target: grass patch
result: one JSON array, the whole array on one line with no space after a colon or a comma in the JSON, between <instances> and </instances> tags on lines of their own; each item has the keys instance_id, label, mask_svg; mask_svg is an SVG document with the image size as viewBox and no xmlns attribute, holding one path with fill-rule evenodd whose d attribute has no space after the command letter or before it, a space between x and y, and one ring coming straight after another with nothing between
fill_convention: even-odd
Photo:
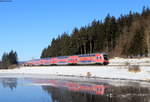
<instances>
[{"instance_id":1,"label":"grass patch","mask_svg":"<svg viewBox=\"0 0 150 102\"><path fill-rule=\"evenodd\" d=\"M10 69L14 69L20 67L18 65L14 64L12 65L11 65L7 68Z\"/></svg>"},{"instance_id":2,"label":"grass patch","mask_svg":"<svg viewBox=\"0 0 150 102\"><path fill-rule=\"evenodd\" d=\"M128 62L125 63L126 66L130 66L130 63Z\"/></svg>"},{"instance_id":3,"label":"grass patch","mask_svg":"<svg viewBox=\"0 0 150 102\"><path fill-rule=\"evenodd\" d=\"M86 75L87 77L91 77L93 75L89 72L87 72Z\"/></svg>"},{"instance_id":4,"label":"grass patch","mask_svg":"<svg viewBox=\"0 0 150 102\"><path fill-rule=\"evenodd\" d=\"M130 65L129 67L128 65L128 70L129 72L133 72L136 73L141 72L141 70L139 66L140 65Z\"/></svg>"}]
</instances>

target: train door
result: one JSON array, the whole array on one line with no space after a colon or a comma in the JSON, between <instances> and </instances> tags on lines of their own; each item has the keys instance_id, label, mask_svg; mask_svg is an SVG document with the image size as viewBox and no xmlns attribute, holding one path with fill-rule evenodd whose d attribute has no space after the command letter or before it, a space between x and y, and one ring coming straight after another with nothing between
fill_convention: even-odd
<instances>
[{"instance_id":1,"label":"train door","mask_svg":"<svg viewBox=\"0 0 150 102\"><path fill-rule=\"evenodd\" d=\"M67 62L69 63L67 64L77 64L78 62L78 56L71 56L69 57Z\"/></svg>"}]
</instances>

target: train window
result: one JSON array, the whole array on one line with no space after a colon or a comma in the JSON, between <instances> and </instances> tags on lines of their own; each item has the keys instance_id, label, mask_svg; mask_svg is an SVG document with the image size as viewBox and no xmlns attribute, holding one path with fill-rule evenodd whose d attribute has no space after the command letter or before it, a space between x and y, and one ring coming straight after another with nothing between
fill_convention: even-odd
<instances>
[{"instance_id":1,"label":"train window","mask_svg":"<svg viewBox=\"0 0 150 102\"><path fill-rule=\"evenodd\" d=\"M68 59L68 61L78 61L78 59L76 58L74 59Z\"/></svg>"},{"instance_id":2,"label":"train window","mask_svg":"<svg viewBox=\"0 0 150 102\"><path fill-rule=\"evenodd\" d=\"M100 59L101 59L101 56L98 56L95 58Z\"/></svg>"},{"instance_id":3,"label":"train window","mask_svg":"<svg viewBox=\"0 0 150 102\"><path fill-rule=\"evenodd\" d=\"M67 63L64 61L60 61L57 63Z\"/></svg>"},{"instance_id":4,"label":"train window","mask_svg":"<svg viewBox=\"0 0 150 102\"><path fill-rule=\"evenodd\" d=\"M86 55L79 55L79 57L88 57L95 56L95 54L88 54L90 55L84 54Z\"/></svg>"},{"instance_id":5,"label":"train window","mask_svg":"<svg viewBox=\"0 0 150 102\"><path fill-rule=\"evenodd\" d=\"M56 62L58 60L53 60L51 61Z\"/></svg>"},{"instance_id":6,"label":"train window","mask_svg":"<svg viewBox=\"0 0 150 102\"><path fill-rule=\"evenodd\" d=\"M69 57L67 56L61 56L56 58L60 59L64 59Z\"/></svg>"}]
</instances>

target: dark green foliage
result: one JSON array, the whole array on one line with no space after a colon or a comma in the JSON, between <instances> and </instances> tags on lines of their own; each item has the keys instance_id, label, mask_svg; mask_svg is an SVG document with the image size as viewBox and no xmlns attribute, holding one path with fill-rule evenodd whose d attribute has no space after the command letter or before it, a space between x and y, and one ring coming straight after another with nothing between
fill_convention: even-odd
<instances>
[{"instance_id":1,"label":"dark green foliage","mask_svg":"<svg viewBox=\"0 0 150 102\"><path fill-rule=\"evenodd\" d=\"M17 53L13 51L12 51L8 53L4 53L2 57L1 67L0 68L4 69L8 69L11 65L17 65L18 64Z\"/></svg>"},{"instance_id":2,"label":"dark green foliage","mask_svg":"<svg viewBox=\"0 0 150 102\"><path fill-rule=\"evenodd\" d=\"M146 48L145 50L144 37L144 28L140 28L142 29L138 29L135 33L135 35L132 41L129 49L128 50L129 55L136 56L136 55L143 56L145 54Z\"/></svg>"},{"instance_id":3,"label":"dark green foliage","mask_svg":"<svg viewBox=\"0 0 150 102\"><path fill-rule=\"evenodd\" d=\"M2 62L0 60L0 68L2 68Z\"/></svg>"},{"instance_id":4,"label":"dark green foliage","mask_svg":"<svg viewBox=\"0 0 150 102\"><path fill-rule=\"evenodd\" d=\"M71 55L78 54L94 53L99 52L105 52L109 53L110 56L127 56L125 57L133 56L131 57L140 56L147 56L148 54L148 50L146 49L150 48L148 43L149 42L145 40L146 38L149 34L145 32L149 32L150 29L146 26L150 26L150 23L146 21L150 21L150 11L148 7L147 10L144 6L142 14L138 13L131 12L127 15L121 15L117 20L114 16L110 16L110 14L107 15L103 22L94 20L92 23L87 26L81 27L80 29L76 28L75 27L71 34L64 33L60 36L59 36L55 39L53 39L50 45L42 51L41 58L59 56Z\"/></svg>"}]
</instances>

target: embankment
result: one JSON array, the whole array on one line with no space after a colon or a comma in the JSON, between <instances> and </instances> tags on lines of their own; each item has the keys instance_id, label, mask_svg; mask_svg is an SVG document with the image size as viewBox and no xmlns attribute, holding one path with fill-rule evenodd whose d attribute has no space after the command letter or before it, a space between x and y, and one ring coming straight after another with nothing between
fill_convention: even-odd
<instances>
[{"instance_id":1,"label":"embankment","mask_svg":"<svg viewBox=\"0 0 150 102\"><path fill-rule=\"evenodd\" d=\"M47 75L64 76L70 76L85 77L102 78L108 78L121 79L144 80L150 80L150 66L138 66L138 71L131 70L131 68L129 71L129 66L111 65L107 65L109 66L47 66L29 67L22 67L14 69L2 70L0 70L0 75L9 74L21 74L26 75L24 74L41 75Z\"/></svg>"}]
</instances>

